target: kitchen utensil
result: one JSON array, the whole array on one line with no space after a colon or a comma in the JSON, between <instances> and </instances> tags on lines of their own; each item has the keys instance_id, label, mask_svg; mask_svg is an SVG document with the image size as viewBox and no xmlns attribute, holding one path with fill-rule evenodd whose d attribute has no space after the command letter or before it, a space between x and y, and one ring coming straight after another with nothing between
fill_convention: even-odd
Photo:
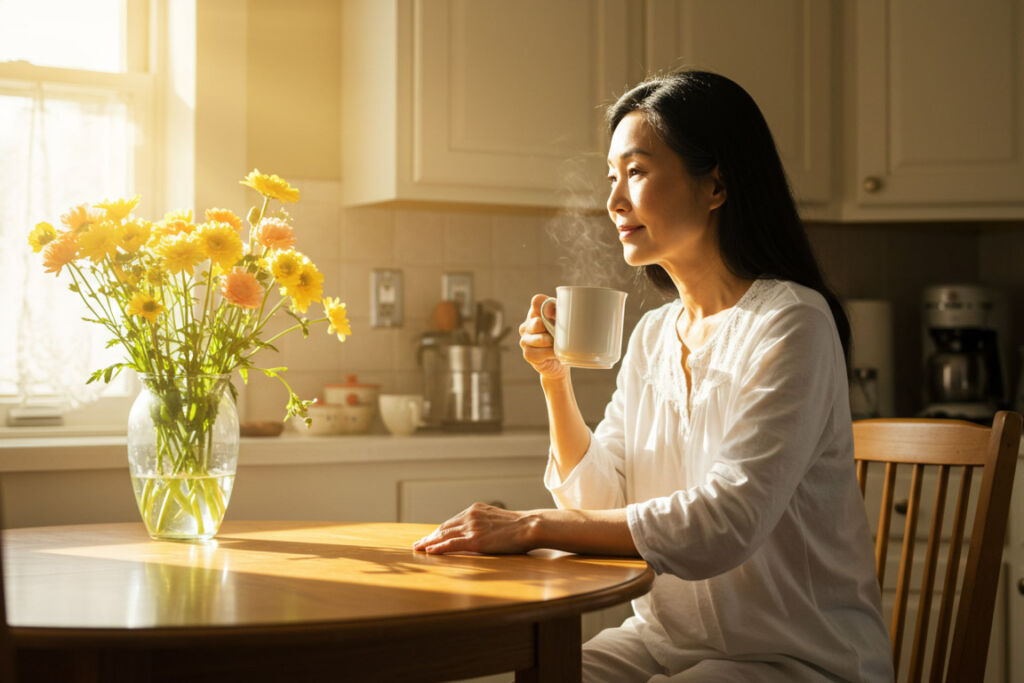
<instances>
[{"instance_id":1,"label":"kitchen utensil","mask_svg":"<svg viewBox=\"0 0 1024 683\"><path fill-rule=\"evenodd\" d=\"M583 368L610 369L620 358L625 301L628 294L617 290L600 287L572 286L560 286L556 289L557 298L548 297L541 305L541 320L554 339L554 352L559 361L566 365ZM550 303L556 303L556 316L554 324L543 313Z\"/></svg>"},{"instance_id":2,"label":"kitchen utensil","mask_svg":"<svg viewBox=\"0 0 1024 683\"><path fill-rule=\"evenodd\" d=\"M492 299L484 299L479 302L483 320L481 326L483 337L480 343L492 343L501 333L505 326L504 306L499 302Z\"/></svg>"}]
</instances>

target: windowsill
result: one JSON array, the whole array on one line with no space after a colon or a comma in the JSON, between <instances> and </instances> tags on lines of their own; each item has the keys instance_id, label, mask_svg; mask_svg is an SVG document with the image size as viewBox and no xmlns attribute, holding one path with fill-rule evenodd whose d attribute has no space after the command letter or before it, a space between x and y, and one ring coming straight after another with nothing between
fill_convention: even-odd
<instances>
[{"instance_id":1,"label":"windowsill","mask_svg":"<svg viewBox=\"0 0 1024 683\"><path fill-rule=\"evenodd\" d=\"M395 437L385 434L313 437L286 433L277 437L243 437L240 444L239 466L269 466L344 463L481 459L518 457L546 458L549 446L548 429L510 429L498 434L423 433L407 437ZM80 427L48 427L44 428L13 428L38 432L45 429L45 435L10 436L8 428L0 440L0 472L117 469L127 466L124 434L112 434Z\"/></svg>"}]
</instances>

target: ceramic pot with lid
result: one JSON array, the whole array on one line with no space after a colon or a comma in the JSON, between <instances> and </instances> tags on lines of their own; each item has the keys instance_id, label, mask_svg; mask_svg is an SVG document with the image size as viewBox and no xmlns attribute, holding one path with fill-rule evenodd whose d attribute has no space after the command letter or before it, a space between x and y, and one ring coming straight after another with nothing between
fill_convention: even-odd
<instances>
[{"instance_id":1,"label":"ceramic pot with lid","mask_svg":"<svg viewBox=\"0 0 1024 683\"><path fill-rule=\"evenodd\" d=\"M346 383L324 385L323 394L326 403L351 406L358 405L367 405L376 406L379 389L379 385L360 383L354 373L346 376Z\"/></svg>"}]
</instances>

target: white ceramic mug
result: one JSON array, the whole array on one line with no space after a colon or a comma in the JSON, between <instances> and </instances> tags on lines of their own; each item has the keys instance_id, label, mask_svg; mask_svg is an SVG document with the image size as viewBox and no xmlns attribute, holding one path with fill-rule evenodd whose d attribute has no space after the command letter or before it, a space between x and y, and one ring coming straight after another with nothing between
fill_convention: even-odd
<instances>
[{"instance_id":1,"label":"white ceramic mug","mask_svg":"<svg viewBox=\"0 0 1024 683\"><path fill-rule=\"evenodd\" d=\"M381 417L385 425L391 434L395 436L410 436L418 427L426 425L422 418L424 399L422 395L408 394L387 394L379 396L379 405Z\"/></svg>"},{"instance_id":2,"label":"white ceramic mug","mask_svg":"<svg viewBox=\"0 0 1024 683\"><path fill-rule=\"evenodd\" d=\"M627 296L625 292L603 287L577 286L560 286L556 288L557 297L548 297L541 305L541 320L554 339L554 352L559 361L568 366L586 368L609 369L620 359L625 301ZM554 325L543 313L550 303L556 303L555 321Z\"/></svg>"}]
</instances>

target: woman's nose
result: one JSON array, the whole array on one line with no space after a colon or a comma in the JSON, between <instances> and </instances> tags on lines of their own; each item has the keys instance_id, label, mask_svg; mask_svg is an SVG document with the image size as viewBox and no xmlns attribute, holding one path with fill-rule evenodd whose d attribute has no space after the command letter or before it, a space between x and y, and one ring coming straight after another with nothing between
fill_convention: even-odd
<instances>
[{"instance_id":1,"label":"woman's nose","mask_svg":"<svg viewBox=\"0 0 1024 683\"><path fill-rule=\"evenodd\" d=\"M616 214L624 212L629 209L630 205L627 193L626 194L624 184L620 179L612 182L607 202L607 208L609 213L613 218Z\"/></svg>"}]
</instances>

